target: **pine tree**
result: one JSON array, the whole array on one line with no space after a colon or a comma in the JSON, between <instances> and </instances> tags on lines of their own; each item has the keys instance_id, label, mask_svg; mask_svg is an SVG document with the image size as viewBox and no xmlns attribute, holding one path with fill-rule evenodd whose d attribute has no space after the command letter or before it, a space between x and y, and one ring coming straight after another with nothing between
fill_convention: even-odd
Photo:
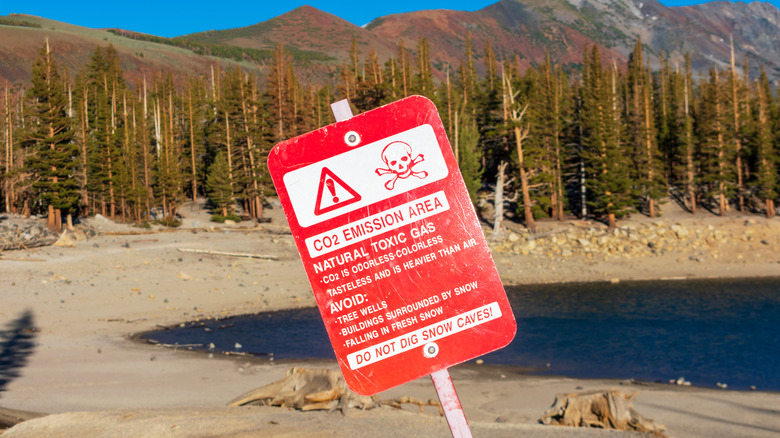
<instances>
[{"instance_id":1,"label":"pine tree","mask_svg":"<svg viewBox=\"0 0 780 438\"><path fill-rule=\"evenodd\" d=\"M121 114L121 97L127 89L122 70L120 66L118 53L114 47L110 45L105 48L98 46L93 53L88 64L78 75L76 88L80 93L79 100L83 99L82 111L79 110L82 158L86 171L82 173L81 182L86 191L87 211L94 211L99 203L101 214L115 217L117 207L121 202L116 185L116 176L123 171L117 167L122 166L124 141L122 128L126 123Z\"/></svg>"},{"instance_id":2,"label":"pine tree","mask_svg":"<svg viewBox=\"0 0 780 438\"><path fill-rule=\"evenodd\" d=\"M409 85L410 80L409 69L410 69L409 64L408 55L404 45L403 39L399 39L398 44L398 56L399 64L397 67L399 68L400 82L397 86L401 87L402 92L401 96L406 98L409 94Z\"/></svg>"},{"instance_id":3,"label":"pine tree","mask_svg":"<svg viewBox=\"0 0 780 438\"><path fill-rule=\"evenodd\" d=\"M14 109L14 101L19 100L17 95L22 93L11 91L6 83L4 90L4 102L0 112L2 115L0 125L3 129L0 132L4 143L3 154L2 183L4 210L7 213L16 213L17 209L18 192L18 175L21 171L22 163L18 156L19 152L16 128L17 122L17 113Z\"/></svg>"},{"instance_id":4,"label":"pine tree","mask_svg":"<svg viewBox=\"0 0 780 438\"><path fill-rule=\"evenodd\" d=\"M677 176L674 180L680 184L691 213L695 214L697 206L697 174L696 170L699 166L696 149L697 143L694 130L694 113L693 109L695 96L693 92L693 80L691 69L690 56L686 56L684 72L675 72L672 90L674 101L674 121L670 133L674 148L673 153L675 169L673 174Z\"/></svg>"},{"instance_id":5,"label":"pine tree","mask_svg":"<svg viewBox=\"0 0 780 438\"><path fill-rule=\"evenodd\" d=\"M175 122L177 115L175 109L179 106L174 104L174 88L172 76L168 74L165 79L155 84L156 92L154 96L155 123L158 134L157 155L155 165L155 181L154 188L156 197L162 205L164 218L168 223L175 220L176 210L184 179L182 175L182 134L181 125Z\"/></svg>"},{"instance_id":6,"label":"pine tree","mask_svg":"<svg viewBox=\"0 0 780 438\"><path fill-rule=\"evenodd\" d=\"M587 174L588 204L594 213L605 216L610 229L616 228L616 220L633 211L634 202L631 192L631 181L628 157L620 142L620 109L618 100L617 73L614 68L609 72L604 71L598 49L595 45L586 58L584 65L580 115L583 149L581 153L585 164Z\"/></svg>"},{"instance_id":7,"label":"pine tree","mask_svg":"<svg viewBox=\"0 0 780 438\"><path fill-rule=\"evenodd\" d=\"M475 122L471 116L467 113L460 116L455 116L458 135L456 143L458 164L471 200L473 203L477 203L477 193L481 186L482 177L480 152L478 147L479 141L479 133Z\"/></svg>"},{"instance_id":8,"label":"pine tree","mask_svg":"<svg viewBox=\"0 0 780 438\"><path fill-rule=\"evenodd\" d=\"M625 106L628 125L627 135L629 144L633 150L632 156L634 165L636 189L641 197L650 217L656 217L658 200L665 194L666 189L664 180L663 165L657 144L657 134L655 128L655 119L651 98L652 80L648 66L647 71L643 60L643 46L639 38L629 59L626 88L626 99Z\"/></svg>"},{"instance_id":9,"label":"pine tree","mask_svg":"<svg viewBox=\"0 0 780 438\"><path fill-rule=\"evenodd\" d=\"M477 87L476 72L474 61L474 57L470 31L467 31L465 37L465 62L461 64L460 71L460 79L459 84L461 88L464 104L468 105L475 96Z\"/></svg>"},{"instance_id":10,"label":"pine tree","mask_svg":"<svg viewBox=\"0 0 780 438\"><path fill-rule=\"evenodd\" d=\"M42 202L42 206L48 209L48 227L57 231L61 230L63 211L70 215L78 205L79 195L76 179L78 147L72 142L73 136L71 121L67 113L67 99L57 66L53 59L48 40L41 49L32 69L32 87L28 90L27 97L31 100L30 115L35 122L28 134L33 150L27 161L27 169L33 176L32 188L35 194Z\"/></svg>"},{"instance_id":11,"label":"pine tree","mask_svg":"<svg viewBox=\"0 0 780 438\"><path fill-rule=\"evenodd\" d=\"M774 108L769 80L762 65L757 92L758 107L756 137L755 136L757 173L755 182L759 198L764 200L766 216L771 219L775 214L775 206L774 201L778 196L778 186L777 169L778 157L772 136L772 123L770 117Z\"/></svg>"},{"instance_id":12,"label":"pine tree","mask_svg":"<svg viewBox=\"0 0 780 438\"><path fill-rule=\"evenodd\" d=\"M489 37L486 41L484 51L484 58L485 66L487 70L486 87L491 91L495 90L499 84L498 71L496 55L492 47Z\"/></svg>"},{"instance_id":13,"label":"pine tree","mask_svg":"<svg viewBox=\"0 0 780 438\"><path fill-rule=\"evenodd\" d=\"M431 62L429 45L428 40L424 37L420 37L418 41L418 73L415 79L414 92L432 99L434 98L434 91L433 78L431 70Z\"/></svg>"},{"instance_id":14,"label":"pine tree","mask_svg":"<svg viewBox=\"0 0 780 438\"><path fill-rule=\"evenodd\" d=\"M553 66L548 52L542 65L539 70L540 87L534 94L535 103L532 107L537 115L534 125L534 133L546 155L545 161L549 167L547 179L549 186L550 216L557 220L562 220L565 202L563 175L563 167L565 159L563 143L565 128L566 96L564 96L568 82L560 69L556 72Z\"/></svg>"},{"instance_id":15,"label":"pine tree","mask_svg":"<svg viewBox=\"0 0 780 438\"><path fill-rule=\"evenodd\" d=\"M725 99L723 83L719 78L718 72L713 68L710 72L710 79L701 85L699 109L697 116L697 128L701 157L702 181L705 185L704 190L706 196L717 203L719 215L725 215L728 208L728 200L732 194L735 187L733 150L727 147L727 125L728 115L725 108Z\"/></svg>"},{"instance_id":16,"label":"pine tree","mask_svg":"<svg viewBox=\"0 0 780 438\"><path fill-rule=\"evenodd\" d=\"M188 134L187 139L188 146L185 150L185 156L188 160L189 168L189 174L188 178L191 184L190 195L193 202L197 201L199 185L199 176L202 172L202 156L206 153L203 147L204 141L203 136L204 126L203 124L205 108L205 84L200 80L193 78L188 78L187 83L187 93L186 97L187 109Z\"/></svg>"},{"instance_id":17,"label":"pine tree","mask_svg":"<svg viewBox=\"0 0 780 438\"><path fill-rule=\"evenodd\" d=\"M216 156L208 171L208 176L206 182L206 190L210 200L217 210L221 211L222 216L227 217L230 212L232 215L232 206L234 202L231 177L225 152L220 151Z\"/></svg>"},{"instance_id":18,"label":"pine tree","mask_svg":"<svg viewBox=\"0 0 780 438\"><path fill-rule=\"evenodd\" d=\"M285 50L283 44L279 43L276 48L267 81L268 93L270 97L270 108L272 116L276 123L275 136L276 141L280 141L286 138L288 128L285 124L285 120L289 120L289 107L288 103L289 99L287 95L289 86L288 81L288 64L291 62L290 57Z\"/></svg>"},{"instance_id":19,"label":"pine tree","mask_svg":"<svg viewBox=\"0 0 780 438\"><path fill-rule=\"evenodd\" d=\"M740 111L743 104L743 97L746 91L742 80L740 79L736 69L734 52L733 37L730 37L731 49L730 68L730 73L728 77L728 100L730 104L728 111L730 115L728 122L729 137L733 145L733 154L735 158L734 168L736 172L736 187L737 203L739 211L744 211L745 207L744 198L744 181L743 170L744 152L743 148L744 124L744 118L745 114ZM749 80L745 77L745 81Z\"/></svg>"}]
</instances>

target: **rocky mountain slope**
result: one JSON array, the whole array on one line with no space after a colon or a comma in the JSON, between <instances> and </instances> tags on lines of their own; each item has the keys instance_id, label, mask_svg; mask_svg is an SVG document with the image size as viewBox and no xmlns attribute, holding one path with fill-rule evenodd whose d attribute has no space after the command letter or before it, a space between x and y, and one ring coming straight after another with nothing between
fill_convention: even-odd
<instances>
[{"instance_id":1,"label":"rocky mountain slope","mask_svg":"<svg viewBox=\"0 0 780 438\"><path fill-rule=\"evenodd\" d=\"M87 64L96 47L112 45L117 49L123 69L129 74L131 81L144 76L149 80L155 73L166 72L183 75L192 74L205 74L210 71L212 65L219 64L223 69L238 64L249 70L259 70L261 66L247 62L239 62L229 59L199 55L186 48L126 37L105 29L92 29L32 16L20 15L13 15L6 17L0 17L0 87L4 87L6 82L29 82L31 67L46 39L48 39L56 61L73 76Z\"/></svg>"},{"instance_id":2,"label":"rocky mountain slope","mask_svg":"<svg viewBox=\"0 0 780 438\"><path fill-rule=\"evenodd\" d=\"M405 38L407 46L419 36L425 36L431 43L435 60L453 63L453 58L462 60L464 36L467 30L471 32L474 48L481 53L488 38L499 57L517 54L526 62L534 63L543 60L544 50L549 50L556 62L575 67L582 61L583 46L598 44L605 58L624 62L639 36L656 64L661 52L675 64L683 62L686 52L692 56L693 68L698 71L728 65L730 56L729 38L733 35L737 60L741 64L746 56L754 72L763 64L774 79L780 79L780 10L768 3L755 2L747 3L717 1L695 6L669 8L654 0L502 0L477 12L425 11L382 17L369 24L368 29L386 39Z\"/></svg>"},{"instance_id":3,"label":"rocky mountain slope","mask_svg":"<svg viewBox=\"0 0 780 438\"><path fill-rule=\"evenodd\" d=\"M412 55L421 36L428 40L433 65L440 79L448 68L458 68L465 57L466 35L470 35L478 69L483 69L481 59L488 40L500 59L517 55L520 66L538 64L549 50L554 61L572 69L578 69L586 46L598 45L605 59L624 63L638 37L642 38L651 60L656 63L661 52L675 65L681 64L686 54L691 54L695 71L704 72L711 67L727 67L731 53L730 38L734 41L735 52L739 65L747 59L753 75L763 65L773 80L780 80L780 11L773 5L756 1L750 3L715 1L693 6L668 8L656 0L501 0L483 9L473 12L430 10L379 17L364 27L356 26L340 18L308 6L303 6L275 18L244 28L205 32L169 39L150 37L131 32L90 29L28 16L0 16L0 80L28 80L30 67L44 38L49 37L59 60L71 71L79 71L97 44L113 44L119 51L126 70L140 76L163 70L188 74L205 74L216 61L226 67L239 63L249 69L264 72L277 44L281 42L295 59L297 73L301 79L318 83L335 82L342 63L349 62L353 39L357 44L360 59L365 59L373 49L382 61L397 55L400 40ZM251 56L238 52L237 60L204 56L210 50L193 50L190 43L253 51ZM4 25L13 20L28 22L39 27Z\"/></svg>"}]
</instances>

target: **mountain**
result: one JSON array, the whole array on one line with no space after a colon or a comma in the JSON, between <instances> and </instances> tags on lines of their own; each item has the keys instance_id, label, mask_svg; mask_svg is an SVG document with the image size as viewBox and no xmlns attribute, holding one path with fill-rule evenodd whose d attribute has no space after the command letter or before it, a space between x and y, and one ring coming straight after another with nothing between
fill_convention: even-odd
<instances>
[{"instance_id":1,"label":"mountain","mask_svg":"<svg viewBox=\"0 0 780 438\"><path fill-rule=\"evenodd\" d=\"M625 62L639 36L656 64L661 51L674 63L683 61L686 53L691 54L694 69L700 71L728 65L730 57L729 37L733 34L736 56L739 63L747 56L755 72L762 63L776 79L780 78L780 11L769 3L753 2L748 4L717 1L689 7L667 7L655 0L502 0L477 12L425 11L388 16L374 20L367 28L386 39L393 40L402 36L408 43L421 36L428 38L437 60L457 65L463 57L463 43L466 30L471 32L474 50L481 52L488 38L499 57L517 54L527 63L542 62L545 50L549 50L555 62L575 67L581 62L584 46L598 44L605 59Z\"/></svg>"},{"instance_id":2,"label":"mountain","mask_svg":"<svg viewBox=\"0 0 780 438\"><path fill-rule=\"evenodd\" d=\"M222 44L263 50L272 49L281 41L284 45L286 50L321 61L340 62L348 58L348 52L354 38L363 50L371 46L376 48L380 57L386 58L394 55L396 50L394 41L387 41L366 30L336 16L309 6L302 6L291 11L267 21L246 27L219 31L209 31L188 35L181 38L207 43Z\"/></svg>"},{"instance_id":3,"label":"mountain","mask_svg":"<svg viewBox=\"0 0 780 438\"><path fill-rule=\"evenodd\" d=\"M270 50L280 41L293 50L326 54L333 58L322 64L334 66L348 60L353 38L357 40L361 58L365 58L373 46L382 60L396 55L399 40L413 53L421 36L428 40L433 65L441 78L448 67L457 68L464 59L466 49L465 35L469 32L476 60L481 58L488 40L500 59L517 55L521 66L540 63L548 50L555 62L574 69L579 67L586 46L598 45L605 60L626 61L636 41L640 36L656 67L661 51L674 65L683 62L685 55L691 54L694 71L704 72L712 66L721 67L729 65L730 53L729 37L733 36L737 60L741 65L746 56L754 74L763 63L771 77L780 80L780 11L771 4L754 1L750 3L719 1L684 7L666 7L656 0L503 0L474 12L429 10L390 15L378 18L362 28L311 7L304 6L268 21L244 28L195 34L183 37L191 40Z\"/></svg>"},{"instance_id":4,"label":"mountain","mask_svg":"<svg viewBox=\"0 0 780 438\"><path fill-rule=\"evenodd\" d=\"M356 26L340 18L308 6L303 6L267 21L243 28L204 32L168 39L119 30L90 29L30 16L0 17L0 80L28 80L31 65L45 37L49 37L58 59L72 72L80 70L96 46L112 43L119 51L124 68L134 76L148 75L161 70L184 74L205 74L215 62L226 68L234 64L261 73L267 70L274 48L281 42L294 59L298 77L304 81L322 84L336 81L342 64L349 63L354 40L362 62L374 49L381 61L398 56L398 41L413 55L421 36L429 42L432 63L438 77L443 79L446 69L458 68L465 58L466 34L470 34L478 69L484 68L480 61L488 40L500 60L516 55L521 67L540 63L548 50L553 60L569 69L578 69L587 46L598 45L606 62L624 63L639 36L656 67L661 51L674 65L681 64L686 54L691 54L694 71L704 72L711 67L728 67L731 51L730 40L733 36L736 59L741 66L746 58L754 75L762 64L775 81L780 80L780 11L770 3L714 1L694 6L667 7L655 0L502 0L475 12L429 10L379 17L364 27Z\"/></svg>"},{"instance_id":5,"label":"mountain","mask_svg":"<svg viewBox=\"0 0 780 438\"><path fill-rule=\"evenodd\" d=\"M372 48L376 50L379 59L384 60L397 54L396 41L384 39L367 30L338 17L309 6L301 6L289 12L267 21L246 27L219 31L210 31L187 35L179 38L203 43L233 46L257 50L273 50L281 42L287 52L291 53L297 61L296 66L300 68L297 72L299 76L314 82L322 82L323 75L334 79L338 70L344 62L349 62L353 38L357 43L358 51L364 58Z\"/></svg>"},{"instance_id":6,"label":"mountain","mask_svg":"<svg viewBox=\"0 0 780 438\"><path fill-rule=\"evenodd\" d=\"M123 68L128 74L131 81L143 76L150 78L155 74L163 71L181 75L206 74L214 64L218 64L224 69L234 65L240 65L249 70L257 71L259 67L256 63L240 62L234 60L196 54L190 49L173 45L169 39L142 35L137 33L114 30L92 29L27 15L12 15L0 18L0 86L4 86L5 82L29 81L31 67L46 39L48 39L56 62L73 76L87 64L96 47L112 45L116 48ZM159 43L166 40L169 44Z\"/></svg>"}]
</instances>

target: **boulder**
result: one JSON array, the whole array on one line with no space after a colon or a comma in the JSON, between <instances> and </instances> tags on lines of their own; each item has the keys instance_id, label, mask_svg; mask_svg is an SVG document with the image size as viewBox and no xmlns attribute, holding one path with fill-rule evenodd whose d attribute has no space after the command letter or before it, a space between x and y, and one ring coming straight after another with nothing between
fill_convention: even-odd
<instances>
[{"instance_id":1,"label":"boulder","mask_svg":"<svg viewBox=\"0 0 780 438\"><path fill-rule=\"evenodd\" d=\"M53 245L59 238L58 234L48 229L43 221L37 220L30 220L10 225L0 225L0 250L14 250Z\"/></svg>"}]
</instances>

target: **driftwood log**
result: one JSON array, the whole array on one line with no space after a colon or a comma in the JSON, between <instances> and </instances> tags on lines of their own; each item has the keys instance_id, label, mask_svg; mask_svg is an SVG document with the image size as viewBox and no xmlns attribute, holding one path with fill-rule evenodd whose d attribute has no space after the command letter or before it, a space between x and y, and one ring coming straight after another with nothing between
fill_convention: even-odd
<instances>
[{"instance_id":1,"label":"driftwood log","mask_svg":"<svg viewBox=\"0 0 780 438\"><path fill-rule=\"evenodd\" d=\"M632 401L636 396L637 392L628 393L618 390L609 390L580 393L558 394L553 404L538 421L547 425L557 425L577 427L587 427L633 431L645 432L666 438L664 426L655 424L653 420L645 418L633 408Z\"/></svg>"},{"instance_id":2,"label":"driftwood log","mask_svg":"<svg viewBox=\"0 0 780 438\"><path fill-rule=\"evenodd\" d=\"M202 249L178 248L178 251L182 252L202 254L213 255L219 255L237 257L255 258L259 259L270 260L274 261L279 260L279 256L267 255L263 254L241 253L219 251Z\"/></svg>"},{"instance_id":3,"label":"driftwood log","mask_svg":"<svg viewBox=\"0 0 780 438\"><path fill-rule=\"evenodd\" d=\"M359 395L348 389L340 372L335 370L319 369L291 368L284 379L250 391L229 402L227 406L265 405L291 407L305 411L312 410L344 410L351 407L356 407L362 409L370 409L378 405L377 400L373 397Z\"/></svg>"},{"instance_id":4,"label":"driftwood log","mask_svg":"<svg viewBox=\"0 0 780 438\"><path fill-rule=\"evenodd\" d=\"M26 411L4 408L0 407L0 430L9 428L24 421L45 416L49 414L43 413Z\"/></svg>"}]
</instances>

